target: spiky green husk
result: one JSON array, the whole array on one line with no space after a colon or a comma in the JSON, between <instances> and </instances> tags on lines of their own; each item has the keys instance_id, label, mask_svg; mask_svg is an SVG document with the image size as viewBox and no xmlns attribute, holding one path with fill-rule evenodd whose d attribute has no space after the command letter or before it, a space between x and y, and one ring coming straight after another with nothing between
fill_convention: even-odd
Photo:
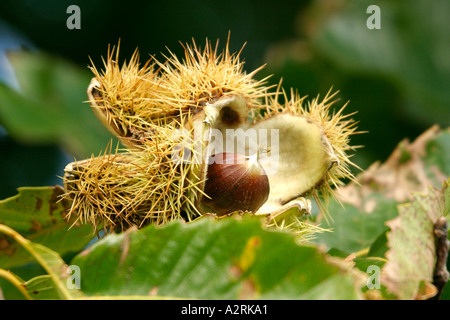
<instances>
[{"instance_id":1,"label":"spiky green husk","mask_svg":"<svg viewBox=\"0 0 450 320\"><path fill-rule=\"evenodd\" d=\"M231 95L239 95L245 98L249 106L258 106L260 99L268 95L268 88L263 85L265 80L257 81L252 78L259 69L247 74L243 71L243 64L239 59L239 54L230 54L227 46L225 52L220 53L207 42L204 51L194 45L185 47L185 58L181 62L172 52L165 62L161 62L155 59L148 60L142 68L139 64L139 55L136 50L129 62L120 67L119 62L119 49L109 50L107 59L104 63L104 71L100 72L95 66L90 67L98 83L98 95L91 97L91 106L104 123L108 127L126 143L137 144L151 136L152 132L163 126L170 125L177 127L173 122L180 122L182 118L188 118L199 114L206 105L214 103L217 99Z\"/></svg>"},{"instance_id":2,"label":"spiky green husk","mask_svg":"<svg viewBox=\"0 0 450 320\"><path fill-rule=\"evenodd\" d=\"M138 149L112 151L110 147L104 154L90 159L72 163L67 167L64 179L66 192L65 197L71 200L72 204L69 215L74 214L78 216L77 221L90 223L100 229L121 231L133 226L141 227L149 223L160 225L176 219L190 219L198 215L193 204L195 200L191 196L202 192L198 186L198 181L193 181L190 174L191 164L172 160L175 144L171 143L170 135L173 131L167 127L159 129L158 134L153 135L151 140L148 140Z\"/></svg>"},{"instance_id":3,"label":"spiky green husk","mask_svg":"<svg viewBox=\"0 0 450 320\"><path fill-rule=\"evenodd\" d=\"M318 201L320 196L333 195L333 187L339 187L343 178L354 178L349 169L352 164L346 152L351 149L348 136L355 133L354 123L341 113L344 108L331 115L334 94L328 94L320 103L318 97L304 107L304 99L295 94L289 100L283 91L270 92L263 82L252 79L258 69L246 75L238 54L230 54L227 47L221 54L207 42L205 49L186 45L184 60L180 60L171 52L164 63L152 59L140 68L138 53L134 53L128 64L119 65L118 49L109 50L102 73L92 66L95 77L89 92L91 106L98 117L123 142L127 149L112 151L110 147L103 155L68 165L64 179L66 190L66 198L73 202L69 215L76 214L80 222L88 222L99 228L119 231L134 225L140 227L149 223L164 224L175 219L193 220L201 214L197 209L199 199L203 196L204 160L199 163L173 161L173 154L179 152L180 141L173 138L176 132L184 128L192 138L193 121L208 119L207 107L229 97L242 97L255 124L280 114L287 114L306 119L308 123L314 123L320 130L330 167L315 184L298 196L312 195ZM291 222L272 220L269 225L280 227L295 226L307 234L318 230L290 219ZM199 157L195 141L184 141L184 152ZM285 98L284 104L277 101L280 95ZM251 124L246 122L239 124L245 127ZM205 149L203 144L200 153Z\"/></svg>"},{"instance_id":4,"label":"spiky green husk","mask_svg":"<svg viewBox=\"0 0 450 320\"><path fill-rule=\"evenodd\" d=\"M348 104L343 105L337 112L332 109L333 105L338 101L335 97L338 92L331 93L331 89L321 101L319 96L306 103L306 96L301 96L291 90L289 98L284 90L278 92L273 96L267 98L265 112L260 114L255 118L255 122L274 117L276 115L285 113L304 118L309 122L316 124L320 129L323 136L322 141L326 148L329 157L330 166L321 180L312 188L305 193L304 196L312 196L315 200L319 207L321 212L328 216L327 205L329 196L339 200L335 190L344 185L345 180L356 181L352 171L351 166L361 170L358 166L351 161L351 154L349 153L360 146L350 146L350 136L360 133L356 131L357 122L350 118L354 113L344 115L343 112ZM279 102L279 96L283 97L284 103Z\"/></svg>"},{"instance_id":5,"label":"spiky green husk","mask_svg":"<svg viewBox=\"0 0 450 320\"><path fill-rule=\"evenodd\" d=\"M142 68L139 64L139 54L135 52L128 63L119 66L119 49L109 49L103 72L91 66L95 79L95 88L88 93L93 110L107 128L111 130L128 148L119 154L110 150L104 155L80 162L75 162L66 168L65 183L67 191L65 197L73 202L70 214L78 214L79 221L86 222L109 229L121 230L132 225L141 226L148 223L162 224L175 219L184 218L190 221L199 215L195 204L202 193L200 186L202 182L198 163L173 161L174 153L183 158L175 148L181 144L174 137L177 130L187 130L187 134L191 135L193 118L200 115L204 107L227 95L238 94L244 97L249 104L256 104L259 99L267 94L267 88L263 86L263 81L256 81L252 77L257 70L248 75L243 72L243 65L239 60L239 54L231 55L228 50L220 54L208 43L203 51L194 45L185 47L185 59L181 62L172 52L166 62L162 63L154 59L149 60ZM183 146L192 157L197 157L193 142L183 141Z\"/></svg>"}]
</instances>

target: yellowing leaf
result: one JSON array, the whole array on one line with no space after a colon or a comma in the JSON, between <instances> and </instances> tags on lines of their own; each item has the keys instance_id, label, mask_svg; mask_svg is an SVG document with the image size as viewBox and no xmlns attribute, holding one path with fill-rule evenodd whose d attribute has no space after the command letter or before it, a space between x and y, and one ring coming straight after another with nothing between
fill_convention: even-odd
<instances>
[{"instance_id":1,"label":"yellowing leaf","mask_svg":"<svg viewBox=\"0 0 450 320\"><path fill-rule=\"evenodd\" d=\"M446 191L449 183L445 183L443 189L429 188L428 194L414 194L412 203L398 205L399 216L385 223L392 229L387 235L389 249L386 254L387 262L382 270L381 279L382 283L393 293L400 299L409 299L420 298L421 293L424 285L429 286L433 281L433 274L436 261L436 249L434 233L434 226L439 217L445 215Z\"/></svg>"},{"instance_id":2,"label":"yellowing leaf","mask_svg":"<svg viewBox=\"0 0 450 320\"><path fill-rule=\"evenodd\" d=\"M83 294L76 288L69 288L66 281L68 277L66 270L67 270L67 266L64 261L58 253L42 245L33 242L25 238L15 231L7 226L0 224L0 234L4 234L11 238L21 246L37 261L48 274L46 281L47 284L51 284L54 286L49 290L56 292L61 299L71 299L75 297L79 297ZM30 281L35 287L38 281ZM4 269L0 269L2 275L6 274ZM15 282L20 282L19 278L15 276L12 278L16 278ZM25 296L29 299L29 294Z\"/></svg>"},{"instance_id":3,"label":"yellowing leaf","mask_svg":"<svg viewBox=\"0 0 450 320\"><path fill-rule=\"evenodd\" d=\"M74 219L67 221L66 216L67 210L69 205L60 199L64 189L58 186L53 187L23 187L18 189L18 195L0 201L0 224L4 224L13 229L32 242L45 246L61 255L79 252L89 243L93 237L93 228L89 225L73 225ZM19 266L34 261L24 248L0 233L0 268L9 269L15 266Z\"/></svg>"},{"instance_id":4,"label":"yellowing leaf","mask_svg":"<svg viewBox=\"0 0 450 320\"><path fill-rule=\"evenodd\" d=\"M410 142L406 139L400 142L397 147L390 156L384 163L376 162L372 165L363 173L357 177L358 184L351 183L338 191L343 202L349 203L360 209L369 212L372 210L376 203L363 200L375 192L383 194L385 198L392 199L398 202L409 201L409 197L411 193L416 192L426 193L429 185L438 187L447 179L450 174L449 167L450 156L448 147L450 139L450 128L440 129L436 124L423 133L412 142Z\"/></svg>"}]
</instances>

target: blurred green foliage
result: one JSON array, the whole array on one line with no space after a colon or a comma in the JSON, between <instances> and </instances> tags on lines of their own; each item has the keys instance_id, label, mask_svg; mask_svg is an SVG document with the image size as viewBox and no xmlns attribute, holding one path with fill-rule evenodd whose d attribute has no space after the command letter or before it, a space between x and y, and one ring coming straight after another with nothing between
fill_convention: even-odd
<instances>
[{"instance_id":1,"label":"blurred green foliage","mask_svg":"<svg viewBox=\"0 0 450 320\"><path fill-rule=\"evenodd\" d=\"M436 122L443 127L450 125L450 34L448 26L450 3L446 0L376 1L381 11L381 29L369 30L366 26L367 8L373 2L336 0L312 1L231 1L223 2L197 1L148 2L126 1L44 1L8 0L0 2L0 59L4 58L7 50L24 46L33 49L29 52L11 52L9 62L14 69L18 87L0 83L0 199L16 194L16 187L46 185L59 183L65 163L100 153L112 137L98 122L85 102L85 91L91 75L87 68L90 56L96 65L101 65L101 56L105 56L108 44L116 44L121 38L121 57L126 60L138 46L143 60L154 54L159 58L169 47L176 55L183 55L179 42L190 42L193 37L198 44L203 44L205 38L225 44L227 36L231 31L230 50L237 51L247 42L242 55L248 72L265 63L267 67L256 76L261 78L274 73L269 84L275 84L283 77L283 87L297 89L301 95L324 96L329 89L339 90L340 106L349 100L347 112L359 111L354 117L362 131L370 132L353 137L353 144L366 146L355 154L354 161L364 169L375 160L385 160L399 141L406 137L412 140ZM81 30L69 30L66 26L67 6L77 4L81 11ZM2 59L0 75L6 70Z\"/></svg>"}]
</instances>

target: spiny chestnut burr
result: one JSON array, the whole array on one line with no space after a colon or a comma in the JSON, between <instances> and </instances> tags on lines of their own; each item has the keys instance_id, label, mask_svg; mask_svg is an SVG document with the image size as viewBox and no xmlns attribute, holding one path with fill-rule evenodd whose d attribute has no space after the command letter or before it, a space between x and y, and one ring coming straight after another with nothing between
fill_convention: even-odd
<instances>
[{"instance_id":1,"label":"spiny chestnut burr","mask_svg":"<svg viewBox=\"0 0 450 320\"><path fill-rule=\"evenodd\" d=\"M276 223L280 226L293 225L286 219L294 215L279 215L313 196L322 214L327 214L326 205L319 200L335 196L334 189L344 184L343 179L355 180L351 168L353 164L348 153L356 147L349 146L350 136L357 133L356 122L344 114L345 105L340 109L335 109L336 93L328 92L323 99L314 98L309 102L292 90L290 98L282 87L277 87L274 91L265 85L267 79L257 80L253 77L261 68L246 73L239 55L241 51L231 54L228 44L222 52L208 40L202 49L194 43L185 45L184 59L178 59L170 50L166 61L158 61L153 57L145 64L140 64L137 50L126 63L120 63L118 46L109 51L102 70L89 66L95 75L88 88L88 99L94 113L107 128L120 139L126 148L113 151L110 145L103 155L69 164L64 173L65 198L71 203L70 215L77 215L77 221L92 223L97 231L103 228L108 231L127 228L130 223L142 226L149 224L162 225L174 220L185 219L190 222L207 213L225 214L237 210L247 210L259 215L268 215L267 223L274 223L273 216L282 216ZM246 170L246 164L235 164L245 172L246 180L235 171L230 178L216 172L232 170L219 163L210 165L209 157L203 157L218 136L213 136L209 130L217 130L224 134L229 129L252 133L251 139L276 151L268 157L264 168L269 176L249 174ZM194 161L171 161L182 141L184 155L195 155ZM177 138L181 129L183 133L183 141ZM255 164L255 173L262 169Z\"/></svg>"},{"instance_id":2,"label":"spiny chestnut burr","mask_svg":"<svg viewBox=\"0 0 450 320\"><path fill-rule=\"evenodd\" d=\"M268 178L265 171L260 165L256 155L252 156L248 156L232 153L219 153L212 156L214 162L208 165L204 191L207 197L204 196L202 202L203 211L213 213L220 215L225 215L237 211L243 211L256 212L268 199L270 190Z\"/></svg>"}]
</instances>

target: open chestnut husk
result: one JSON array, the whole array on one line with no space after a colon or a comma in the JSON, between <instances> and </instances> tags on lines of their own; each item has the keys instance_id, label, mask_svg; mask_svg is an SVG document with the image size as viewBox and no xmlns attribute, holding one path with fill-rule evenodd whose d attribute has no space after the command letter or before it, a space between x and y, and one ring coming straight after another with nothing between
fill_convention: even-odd
<instances>
[{"instance_id":1,"label":"open chestnut husk","mask_svg":"<svg viewBox=\"0 0 450 320\"><path fill-rule=\"evenodd\" d=\"M266 173L259 163L257 155L252 156L248 156L232 153L220 153L212 156L213 162L207 166L207 171L204 192L206 194L201 201L201 210L205 213L214 213L218 215L225 215L236 211L251 212L256 212L268 199L270 190L269 181Z\"/></svg>"}]
</instances>

